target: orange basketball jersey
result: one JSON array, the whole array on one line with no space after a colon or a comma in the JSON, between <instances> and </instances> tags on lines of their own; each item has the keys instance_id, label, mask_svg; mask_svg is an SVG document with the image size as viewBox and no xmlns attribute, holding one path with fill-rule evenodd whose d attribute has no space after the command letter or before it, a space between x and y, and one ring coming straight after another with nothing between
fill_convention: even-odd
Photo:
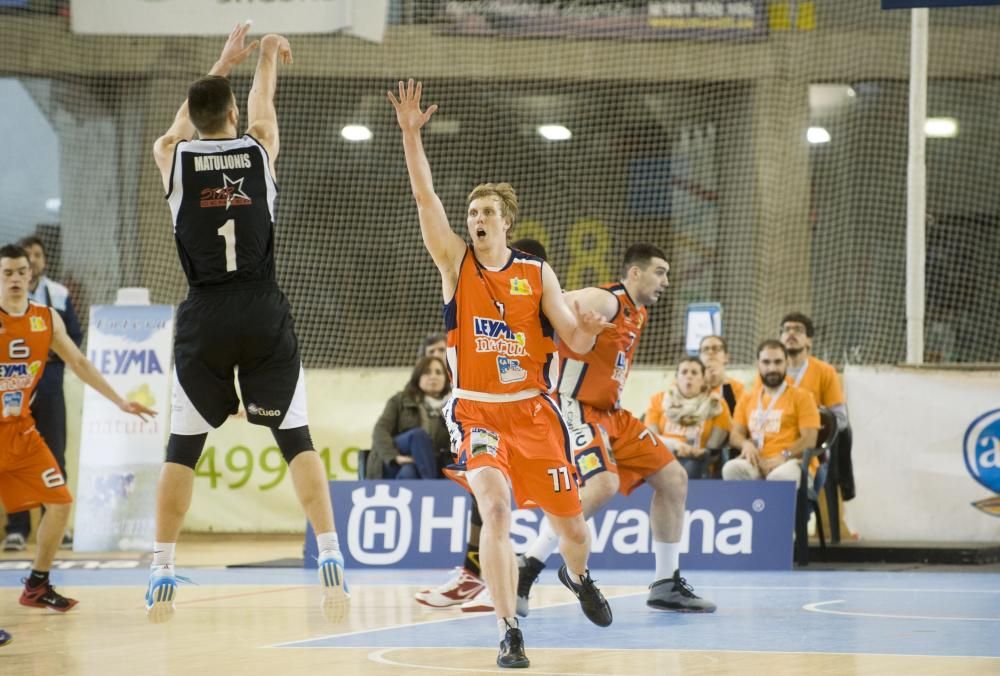
<instances>
[{"instance_id":1,"label":"orange basketball jersey","mask_svg":"<svg viewBox=\"0 0 1000 676\"><path fill-rule=\"evenodd\" d=\"M26 312L20 316L11 316L0 309L0 397L2 404L0 411L0 422L12 422L30 415L29 404L45 367L52 339L52 326L51 311L48 307L30 302Z\"/></svg>"},{"instance_id":2,"label":"orange basketball jersey","mask_svg":"<svg viewBox=\"0 0 1000 676\"><path fill-rule=\"evenodd\" d=\"M445 324L447 329L448 363L454 386L461 390L498 395L512 394L534 389L549 393L557 380L558 360L555 356L554 332L541 310L542 282L542 260L514 249L506 265L498 270L491 270L478 263L472 250L468 248L461 264L455 296L444 307Z\"/></svg>"},{"instance_id":3,"label":"orange basketball jersey","mask_svg":"<svg viewBox=\"0 0 1000 676\"><path fill-rule=\"evenodd\" d=\"M616 297L619 309L611 323L615 324L615 329L605 329L598 337L593 349L583 356L571 351L563 342L559 344L560 367L559 396L568 397L602 410L619 409L621 392L626 382L642 331L647 321L647 312L645 308L638 308L621 282L601 286Z\"/></svg>"}]
</instances>

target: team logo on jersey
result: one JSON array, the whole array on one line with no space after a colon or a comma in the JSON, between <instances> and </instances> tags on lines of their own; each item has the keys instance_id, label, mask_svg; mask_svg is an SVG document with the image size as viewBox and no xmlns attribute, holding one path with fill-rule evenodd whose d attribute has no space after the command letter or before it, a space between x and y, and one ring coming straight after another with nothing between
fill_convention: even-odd
<instances>
[{"instance_id":1,"label":"team logo on jersey","mask_svg":"<svg viewBox=\"0 0 1000 676\"><path fill-rule=\"evenodd\" d=\"M981 415L972 422L964 435L963 448L966 467L973 479L986 488L996 493L1000 493L1000 409L995 409ZM1000 494L971 504L986 514L1000 517Z\"/></svg>"},{"instance_id":2,"label":"team logo on jersey","mask_svg":"<svg viewBox=\"0 0 1000 676\"><path fill-rule=\"evenodd\" d=\"M500 382L506 384L523 381L527 378L527 372L521 368L519 360L503 356L497 356L497 364Z\"/></svg>"},{"instance_id":3,"label":"team logo on jersey","mask_svg":"<svg viewBox=\"0 0 1000 676\"><path fill-rule=\"evenodd\" d=\"M500 440L500 436L493 431L477 427L473 427L470 431L470 444L471 456L474 457L485 454L496 457Z\"/></svg>"},{"instance_id":4,"label":"team logo on jersey","mask_svg":"<svg viewBox=\"0 0 1000 676\"><path fill-rule=\"evenodd\" d=\"M509 356L523 356L527 355L525 336L523 332L513 332L507 324L501 320L480 317L476 316L473 320L476 351L482 353L497 353Z\"/></svg>"},{"instance_id":5,"label":"team logo on jersey","mask_svg":"<svg viewBox=\"0 0 1000 676\"><path fill-rule=\"evenodd\" d=\"M252 200L243 190L243 183L246 177L241 177L235 180L231 179L224 173L222 174L224 185L220 188L202 188L200 199L200 207L205 208L224 207L228 210L232 206L244 206L252 204Z\"/></svg>"},{"instance_id":6,"label":"team logo on jersey","mask_svg":"<svg viewBox=\"0 0 1000 676\"><path fill-rule=\"evenodd\" d=\"M30 330L33 332L42 332L47 330L47 326L45 321L43 317L39 316L31 316L30 319Z\"/></svg>"},{"instance_id":7,"label":"team logo on jersey","mask_svg":"<svg viewBox=\"0 0 1000 676\"><path fill-rule=\"evenodd\" d=\"M29 364L22 362L4 363L0 363L0 391L20 390L30 388L41 368L41 361L36 361Z\"/></svg>"},{"instance_id":8,"label":"team logo on jersey","mask_svg":"<svg viewBox=\"0 0 1000 676\"><path fill-rule=\"evenodd\" d=\"M615 365L611 378L624 386L628 373L628 360L624 351L619 351L616 356Z\"/></svg>"},{"instance_id":9,"label":"team logo on jersey","mask_svg":"<svg viewBox=\"0 0 1000 676\"><path fill-rule=\"evenodd\" d=\"M4 392L2 399L2 413L4 417L13 417L20 416L23 402L23 392L19 391Z\"/></svg>"},{"instance_id":10,"label":"team logo on jersey","mask_svg":"<svg viewBox=\"0 0 1000 676\"><path fill-rule=\"evenodd\" d=\"M510 281L510 295L515 296L528 296L532 295L532 289L527 279L513 278Z\"/></svg>"}]
</instances>

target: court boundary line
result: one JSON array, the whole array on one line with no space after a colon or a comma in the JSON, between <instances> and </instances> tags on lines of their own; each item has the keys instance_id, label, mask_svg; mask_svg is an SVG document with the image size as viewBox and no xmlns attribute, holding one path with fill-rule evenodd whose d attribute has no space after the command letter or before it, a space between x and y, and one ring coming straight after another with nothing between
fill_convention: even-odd
<instances>
[{"instance_id":1,"label":"court boundary line","mask_svg":"<svg viewBox=\"0 0 1000 676\"><path fill-rule=\"evenodd\" d=\"M816 602L803 605L802 609L810 612L843 616L912 620L953 621L994 622L1000 622L1000 617L992 618L957 617L909 615L878 613L831 610L819 607L826 605L842 603L846 603L846 599Z\"/></svg>"}]
</instances>

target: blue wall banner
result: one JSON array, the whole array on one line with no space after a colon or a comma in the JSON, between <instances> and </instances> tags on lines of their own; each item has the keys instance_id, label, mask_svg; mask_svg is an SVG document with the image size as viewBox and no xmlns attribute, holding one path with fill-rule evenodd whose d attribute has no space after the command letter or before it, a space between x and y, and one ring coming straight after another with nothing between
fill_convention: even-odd
<instances>
[{"instance_id":1,"label":"blue wall banner","mask_svg":"<svg viewBox=\"0 0 1000 676\"><path fill-rule=\"evenodd\" d=\"M632 40L675 39L679 38L722 39L757 37L766 35L767 23L764 0L716 0L709 2L682 0L641 1L571 0L451 0L445 4L445 14L451 24L442 30L448 34L483 36L606 38Z\"/></svg>"},{"instance_id":2,"label":"blue wall banner","mask_svg":"<svg viewBox=\"0 0 1000 676\"><path fill-rule=\"evenodd\" d=\"M79 472L74 527L74 551L146 550L152 546L155 527L156 484L163 459L170 408L169 392L172 357L173 307L164 305L124 306L92 306L88 331L87 356L117 392L128 400L140 402L158 411L158 417L145 421L121 411L91 388L85 389L81 427Z\"/></svg>"},{"instance_id":3,"label":"blue wall banner","mask_svg":"<svg viewBox=\"0 0 1000 676\"><path fill-rule=\"evenodd\" d=\"M465 552L469 504L468 493L448 480L412 481L339 481L330 483L337 529L347 568L385 567L414 568L446 568L459 565ZM757 570L787 570L791 568L795 494L793 482L703 480L690 482L680 562L684 569ZM648 512L652 490L645 485L628 497L618 495L591 519L592 551L589 564L593 569L651 569L654 565ZM514 510L511 531L515 552L523 553L537 534L542 514L538 510ZM305 567L315 567L317 553L314 532L307 527L305 546Z\"/></svg>"}]
</instances>

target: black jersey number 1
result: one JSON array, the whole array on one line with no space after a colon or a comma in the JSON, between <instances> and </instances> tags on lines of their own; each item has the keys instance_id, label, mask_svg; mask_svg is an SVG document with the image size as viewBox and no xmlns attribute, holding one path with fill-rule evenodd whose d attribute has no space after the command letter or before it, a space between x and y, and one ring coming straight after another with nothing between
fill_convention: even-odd
<instances>
[{"instance_id":1,"label":"black jersey number 1","mask_svg":"<svg viewBox=\"0 0 1000 676\"><path fill-rule=\"evenodd\" d=\"M226 267L226 272L237 271L236 242L235 222L234 219L229 219L217 231L218 235L223 237L225 245Z\"/></svg>"}]
</instances>

